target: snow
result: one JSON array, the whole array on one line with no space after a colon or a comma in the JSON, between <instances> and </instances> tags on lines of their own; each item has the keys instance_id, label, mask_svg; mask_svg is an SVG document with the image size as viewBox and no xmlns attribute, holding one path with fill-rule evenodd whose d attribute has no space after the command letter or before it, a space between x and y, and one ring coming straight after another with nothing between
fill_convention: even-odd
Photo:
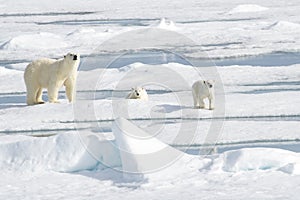
<instances>
[{"instance_id":1,"label":"snow","mask_svg":"<svg viewBox=\"0 0 300 200\"><path fill-rule=\"evenodd\" d=\"M300 92L300 63L298 58L300 50L300 31L299 4L297 0L287 2L274 0L245 2L240 0L224 2L219 0L207 1L152 0L136 1L97 1L67 0L56 2L31 0L9 1L0 0L0 177L0 199L190 199L284 199L295 200L299 198L300 153L299 143L300 137ZM73 104L68 103L63 87L59 93L60 104L25 105L26 91L23 76L26 66L33 60L41 57L60 58L68 52L77 52L82 55L77 85L77 101ZM216 79L216 109L212 111L205 109L194 109L191 88L192 84L199 79ZM150 101L140 101L124 99L131 88L137 86L146 87ZM47 101L47 95L44 91L43 98Z\"/></svg>"},{"instance_id":2,"label":"snow","mask_svg":"<svg viewBox=\"0 0 300 200\"><path fill-rule=\"evenodd\" d=\"M280 31L284 32L291 31L298 32L300 29L300 24L296 23L294 23L286 21L278 21L272 24L266 29L270 29L280 32Z\"/></svg>"},{"instance_id":3,"label":"snow","mask_svg":"<svg viewBox=\"0 0 300 200\"><path fill-rule=\"evenodd\" d=\"M255 149L245 149L233 151L226 152L223 156L223 160L222 169L226 171L233 172L245 171L254 170L270 170L272 169L279 170L293 174L299 174L299 154L290 152L285 150L275 149L271 149L257 148Z\"/></svg>"},{"instance_id":4,"label":"snow","mask_svg":"<svg viewBox=\"0 0 300 200\"><path fill-rule=\"evenodd\" d=\"M103 163L109 163L111 167L120 165L118 152L114 152L109 142L100 138L89 135L80 135L75 132L60 134L56 136L46 137L39 138L39 137L20 136L17 141L14 136L3 136L0 149L1 159L0 163L1 173L13 173L15 172L24 174L29 173L37 173L43 171L72 172L91 169L99 167L99 160L103 158ZM97 152L92 149L99 145L103 147L101 148L97 147ZM89 146L84 146L83 144L87 144ZM89 153L93 151L93 154Z\"/></svg>"},{"instance_id":5,"label":"snow","mask_svg":"<svg viewBox=\"0 0 300 200\"><path fill-rule=\"evenodd\" d=\"M79 134L71 134L61 134L56 136L44 138L35 138L23 136L17 141L10 136L2 136L0 149L1 159L0 164L1 176L5 177L1 183L2 197L17 198L24 195L29 198L41 197L41 199L52 197L57 198L73 197L77 199L88 196L94 199L100 196L110 196L110 198L119 198L126 193L130 192L125 198L129 199L143 194L150 198L161 198L159 193L164 192L164 196L168 198L174 196L174 189L184 191L180 196L186 196L191 191L196 191L200 188L207 189L213 184L215 188L211 190L219 192L213 195L208 191L207 198L217 197L221 199L225 198L230 191L233 198L238 197L239 193L235 188L245 189L248 185L251 192L258 192L254 197L259 198L268 194L270 198L280 193L293 199L292 195L281 193L299 180L299 172L300 154L279 149L261 148L242 149L204 157L187 155L183 153L172 165L162 170L150 173L142 173L137 180L137 174L131 175L125 172L121 176L120 172L99 165L93 154L89 154L82 145L81 139L87 139L85 134L80 140ZM138 140L133 142L131 138L124 139L124 134L116 133L125 147L136 149L128 153L135 156L146 147L155 150L157 145L162 146L161 142L153 140L145 141L145 145L139 144ZM115 157L116 151L105 158L111 161L116 161L112 165L118 169L125 164L126 167L135 165L142 166L152 161L148 153L145 160L135 159L128 163L121 162ZM96 144L98 153L102 152L104 156L110 152L102 145ZM279 178L286 184L279 187L274 182L274 177ZM125 128L126 131L134 129L126 122L122 122L121 128ZM267 194L274 190L273 186L279 189L275 193ZM195 193L194 197L200 197L203 192ZM14 180L11 175L18 175L18 181ZM171 147L163 145L172 151L179 152ZM94 169L91 171L81 171L84 169ZM76 190L79 182L82 186ZM19 183L27 183L25 186ZM120 155L126 157L128 154ZM74 172L72 173L61 173L63 172ZM95 142L95 137L91 140ZM269 190L266 185L271 187ZM131 187L136 188L132 191Z\"/></svg>"},{"instance_id":6,"label":"snow","mask_svg":"<svg viewBox=\"0 0 300 200\"><path fill-rule=\"evenodd\" d=\"M239 5L232 9L229 13L233 14L235 13L239 13L256 12L260 12L268 10L269 8L254 4L242 4L244 5Z\"/></svg>"},{"instance_id":7,"label":"snow","mask_svg":"<svg viewBox=\"0 0 300 200\"><path fill-rule=\"evenodd\" d=\"M59 48L63 48L67 46L66 44L60 36L50 33L45 32L41 32L36 34L21 35L13 38L3 44L2 44L0 48L5 50L16 51L20 49L29 50L38 50L42 49L43 50L48 49Z\"/></svg>"},{"instance_id":8,"label":"snow","mask_svg":"<svg viewBox=\"0 0 300 200\"><path fill-rule=\"evenodd\" d=\"M143 175L145 173L159 170L169 165L173 162L178 159L182 153L166 144L163 143L146 132L138 128L127 120L123 118L117 118L113 124L113 132L116 138L122 162L122 169L123 173L135 173Z\"/></svg>"}]
</instances>

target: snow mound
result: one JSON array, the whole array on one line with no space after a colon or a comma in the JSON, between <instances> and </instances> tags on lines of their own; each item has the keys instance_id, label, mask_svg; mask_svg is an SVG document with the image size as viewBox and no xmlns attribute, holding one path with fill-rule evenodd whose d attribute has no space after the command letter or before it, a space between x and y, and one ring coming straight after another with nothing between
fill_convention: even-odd
<instances>
[{"instance_id":1,"label":"snow mound","mask_svg":"<svg viewBox=\"0 0 300 200\"><path fill-rule=\"evenodd\" d=\"M122 168L124 172L137 173L142 173L154 171L165 167L179 158L183 153L166 144L162 142L131 123L127 120L123 118L118 118L113 125L113 131L116 138L117 143L120 149L120 153L122 162Z\"/></svg>"},{"instance_id":2,"label":"snow mound","mask_svg":"<svg viewBox=\"0 0 300 200\"><path fill-rule=\"evenodd\" d=\"M174 22L165 18L162 18L159 23L157 27L162 29L171 30L175 30L178 28L176 27Z\"/></svg>"},{"instance_id":3,"label":"snow mound","mask_svg":"<svg viewBox=\"0 0 300 200\"><path fill-rule=\"evenodd\" d=\"M9 50L16 50L20 49L27 50L33 49L34 50L39 50L56 49L63 48L68 46L59 35L54 34L46 32L39 32L41 33L32 34L20 35L11 39L0 46L0 49Z\"/></svg>"},{"instance_id":4,"label":"snow mound","mask_svg":"<svg viewBox=\"0 0 300 200\"><path fill-rule=\"evenodd\" d=\"M211 160L206 158L187 154L176 149L162 142L153 136L141 129L124 118L117 118L113 124L113 130L120 153L122 168L123 178L132 181L140 181L149 180L153 181L156 180L160 181L174 179L175 176L180 180L185 178L186 173L198 173L200 169L207 169L207 167L211 162Z\"/></svg>"},{"instance_id":5,"label":"snow mound","mask_svg":"<svg viewBox=\"0 0 300 200\"><path fill-rule=\"evenodd\" d=\"M268 10L269 8L254 4L242 4L244 5L239 5L234 8L228 12L231 14L238 13L258 12L260 12Z\"/></svg>"},{"instance_id":6,"label":"snow mound","mask_svg":"<svg viewBox=\"0 0 300 200\"><path fill-rule=\"evenodd\" d=\"M280 149L264 148L245 148L245 149L230 151L224 153L220 158L224 159L223 160L223 164L222 168L224 171L233 172L245 171L256 170L279 170L287 173L294 174L300 174L300 154L289 151Z\"/></svg>"},{"instance_id":7,"label":"snow mound","mask_svg":"<svg viewBox=\"0 0 300 200\"><path fill-rule=\"evenodd\" d=\"M300 31L300 24L286 21L277 21L266 28L264 29L268 30L285 31Z\"/></svg>"},{"instance_id":8,"label":"snow mound","mask_svg":"<svg viewBox=\"0 0 300 200\"><path fill-rule=\"evenodd\" d=\"M113 147L108 142L100 140L92 135L81 136L75 133L61 134L55 136L42 138L38 137L22 136L15 137L13 136L2 136L0 146L0 170L13 172L22 171L22 172L29 171L33 172L49 170L61 172L71 172L83 170L93 169L99 165L99 161L102 161L107 164L111 164L111 166L117 166L120 164L118 154L113 152Z\"/></svg>"}]
</instances>

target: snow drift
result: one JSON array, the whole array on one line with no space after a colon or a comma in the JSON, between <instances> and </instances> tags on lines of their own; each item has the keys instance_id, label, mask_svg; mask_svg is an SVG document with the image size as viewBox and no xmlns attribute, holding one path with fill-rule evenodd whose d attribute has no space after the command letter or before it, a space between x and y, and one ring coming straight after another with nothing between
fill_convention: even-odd
<instances>
[{"instance_id":1,"label":"snow drift","mask_svg":"<svg viewBox=\"0 0 300 200\"><path fill-rule=\"evenodd\" d=\"M230 172L248 171L257 170L280 170L287 173L296 174L300 174L300 154L285 150L280 149L264 148L252 148L246 149L237 150L226 152L220 157L222 160L222 170Z\"/></svg>"},{"instance_id":2,"label":"snow drift","mask_svg":"<svg viewBox=\"0 0 300 200\"><path fill-rule=\"evenodd\" d=\"M204 170L212 173L221 171L225 172L258 171L262 171L266 170L279 171L290 174L300 174L300 154L285 150L268 148L252 148L229 151L222 154L207 156L190 155L175 149L163 143L123 118L118 118L113 126L116 142L108 140L101 136L101 133L96 134L80 133L67 133L49 137L16 136L2 136L0 144L0 168L2 172L24 172L28 171L33 172L45 171L70 172L89 170L111 168L115 168L124 172L132 174L137 174L142 176L146 173L150 173L158 178L157 174L163 174L168 176L191 171L199 173Z\"/></svg>"},{"instance_id":3,"label":"snow drift","mask_svg":"<svg viewBox=\"0 0 300 200\"><path fill-rule=\"evenodd\" d=\"M92 136L85 136L77 134L75 133L61 134L51 137L45 137L17 136L19 137L11 136L2 136L0 146L0 167L1 171L19 171L24 172L29 171L34 172L52 170L50 171L67 172L71 172L92 169L99 167L99 160L112 165L110 166L116 166L120 164L119 160L118 153L112 153L113 149L111 144L107 141L104 142Z\"/></svg>"},{"instance_id":4,"label":"snow drift","mask_svg":"<svg viewBox=\"0 0 300 200\"><path fill-rule=\"evenodd\" d=\"M242 4L244 5L239 5L234 8L229 12L230 14L239 13L257 12L260 12L268 10L269 8L254 4Z\"/></svg>"},{"instance_id":5,"label":"snow drift","mask_svg":"<svg viewBox=\"0 0 300 200\"><path fill-rule=\"evenodd\" d=\"M41 33L30 34L26 34L17 36L4 43L0 46L0 49L9 50L20 50L18 49L27 50L39 50L55 49L64 48L68 45L64 42L63 38L58 35L52 33L44 32L39 32Z\"/></svg>"},{"instance_id":6,"label":"snow drift","mask_svg":"<svg viewBox=\"0 0 300 200\"><path fill-rule=\"evenodd\" d=\"M143 173L155 171L165 168L172 163L180 158L184 153L177 150L166 144L165 144L136 126L127 120L123 118L118 118L113 125L113 131L116 138L116 141L119 147L122 163L122 170L126 172L135 173Z\"/></svg>"},{"instance_id":7,"label":"snow drift","mask_svg":"<svg viewBox=\"0 0 300 200\"><path fill-rule=\"evenodd\" d=\"M266 28L264 29L267 30L274 30L280 32L288 32L286 31L299 32L300 30L300 24L287 21L275 21L277 22L273 23Z\"/></svg>"}]
</instances>

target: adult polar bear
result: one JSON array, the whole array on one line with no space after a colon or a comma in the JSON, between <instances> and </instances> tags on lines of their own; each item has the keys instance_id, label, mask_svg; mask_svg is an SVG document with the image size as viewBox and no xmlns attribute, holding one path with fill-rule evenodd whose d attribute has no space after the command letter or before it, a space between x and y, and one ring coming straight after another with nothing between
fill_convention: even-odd
<instances>
[{"instance_id":1,"label":"adult polar bear","mask_svg":"<svg viewBox=\"0 0 300 200\"><path fill-rule=\"evenodd\" d=\"M66 88L66 95L69 101L72 102L74 97L77 72L80 60L80 55L76 54L69 53L62 58L58 60L45 58L39 59L34 61L27 66L25 70L24 77L25 82L27 91L27 105L41 104L45 102L42 99L42 89L46 87L48 94L48 98L50 103L58 103L58 91L64 84Z\"/></svg>"}]
</instances>

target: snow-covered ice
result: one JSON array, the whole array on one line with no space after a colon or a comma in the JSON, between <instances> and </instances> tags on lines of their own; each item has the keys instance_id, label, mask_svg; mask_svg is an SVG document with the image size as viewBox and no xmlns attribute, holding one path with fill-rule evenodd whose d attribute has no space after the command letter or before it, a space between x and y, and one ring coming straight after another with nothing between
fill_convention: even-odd
<instances>
[{"instance_id":1,"label":"snow-covered ice","mask_svg":"<svg viewBox=\"0 0 300 200\"><path fill-rule=\"evenodd\" d=\"M230 14L236 13L251 12L260 12L268 10L268 9L269 8L258 5L254 4L245 4L243 5L239 5L234 8L228 12L232 13Z\"/></svg>"},{"instance_id":2,"label":"snow-covered ice","mask_svg":"<svg viewBox=\"0 0 300 200\"><path fill-rule=\"evenodd\" d=\"M288 2L271 0L246 2L241 0L226 2L218 0L206 1L152 0L138 1L98 1L66 0L57 2L32 0L8 1L0 0L0 177L0 199L198 199L299 199L300 169L300 92L300 34L299 1L293 0ZM59 93L60 104L25 105L26 90L23 78L23 73L28 63L40 57L60 58L69 51L81 53L82 57L77 87L77 104L68 104L63 88ZM216 94L218 101L215 111L194 109L191 91L192 85L197 79L216 79ZM124 99L131 88L140 85L146 87L150 100L143 102ZM144 44L162 47L165 51L155 51ZM154 155L162 149L166 149L161 155ZM47 93L42 96L47 101Z\"/></svg>"}]
</instances>

